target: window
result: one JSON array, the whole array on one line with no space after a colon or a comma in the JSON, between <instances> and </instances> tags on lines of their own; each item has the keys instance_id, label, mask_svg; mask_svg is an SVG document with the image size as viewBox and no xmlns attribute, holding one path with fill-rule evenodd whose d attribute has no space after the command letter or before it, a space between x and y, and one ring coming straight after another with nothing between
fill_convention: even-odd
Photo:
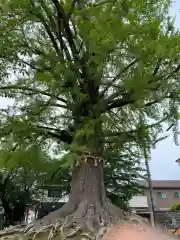
<instances>
[{"instance_id":1,"label":"window","mask_svg":"<svg viewBox=\"0 0 180 240\"><path fill-rule=\"evenodd\" d=\"M157 197L161 199L167 199L168 197L167 193L165 192L157 192Z\"/></svg>"},{"instance_id":2,"label":"window","mask_svg":"<svg viewBox=\"0 0 180 240\"><path fill-rule=\"evenodd\" d=\"M52 190L48 190L48 197L59 198L61 196L61 192L58 190L54 190L50 189Z\"/></svg>"},{"instance_id":3,"label":"window","mask_svg":"<svg viewBox=\"0 0 180 240\"><path fill-rule=\"evenodd\" d=\"M180 192L174 192L174 198L176 199L180 199Z\"/></svg>"}]
</instances>

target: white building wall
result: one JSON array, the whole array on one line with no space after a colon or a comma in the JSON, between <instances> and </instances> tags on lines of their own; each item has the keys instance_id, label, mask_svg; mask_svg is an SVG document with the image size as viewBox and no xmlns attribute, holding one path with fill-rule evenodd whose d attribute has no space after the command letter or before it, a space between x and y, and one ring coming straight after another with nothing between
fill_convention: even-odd
<instances>
[{"instance_id":1,"label":"white building wall","mask_svg":"<svg viewBox=\"0 0 180 240\"><path fill-rule=\"evenodd\" d=\"M129 202L129 207L132 208L148 208L148 201L147 196L134 196Z\"/></svg>"}]
</instances>

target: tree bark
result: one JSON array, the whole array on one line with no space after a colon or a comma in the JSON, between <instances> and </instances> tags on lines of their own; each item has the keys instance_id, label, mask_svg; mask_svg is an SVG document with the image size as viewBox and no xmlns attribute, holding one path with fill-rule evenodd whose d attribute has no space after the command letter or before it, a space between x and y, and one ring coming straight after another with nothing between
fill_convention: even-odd
<instances>
[{"instance_id":1,"label":"tree bark","mask_svg":"<svg viewBox=\"0 0 180 240\"><path fill-rule=\"evenodd\" d=\"M88 155L84 157L84 158L81 163L77 163L77 165L74 169L72 176L71 190L71 194L70 198L71 198L73 202L88 201L88 204L93 205L97 202L102 203L105 197L104 179L103 172L103 159L96 157L88 156Z\"/></svg>"},{"instance_id":2,"label":"tree bark","mask_svg":"<svg viewBox=\"0 0 180 240\"><path fill-rule=\"evenodd\" d=\"M95 157L90 155L81 156L82 158L76 165L73 170L72 176L71 187L71 191L70 195L69 200L62 208L50 214L44 218L42 224L45 225L50 224L54 224L58 218L66 218L68 223L73 225L80 224L84 226L89 230L93 232L96 228L97 230L101 224L117 223L124 217L123 212L117 207L112 204L106 196L105 188L104 184L103 167L104 161L99 157Z\"/></svg>"}]
</instances>

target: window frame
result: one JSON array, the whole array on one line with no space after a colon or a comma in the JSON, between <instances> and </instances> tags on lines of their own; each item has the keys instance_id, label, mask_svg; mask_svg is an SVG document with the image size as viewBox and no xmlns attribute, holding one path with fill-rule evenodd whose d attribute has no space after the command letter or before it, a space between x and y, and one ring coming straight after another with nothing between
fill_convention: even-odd
<instances>
[{"instance_id":1,"label":"window frame","mask_svg":"<svg viewBox=\"0 0 180 240\"><path fill-rule=\"evenodd\" d=\"M56 189L48 189L48 197L51 198L60 198L61 196L61 194L60 190ZM52 194L53 192L57 192L59 194L54 196Z\"/></svg>"},{"instance_id":2,"label":"window frame","mask_svg":"<svg viewBox=\"0 0 180 240\"><path fill-rule=\"evenodd\" d=\"M158 199L168 199L168 193L166 192L162 192L160 191L156 193ZM164 194L166 197L163 197Z\"/></svg>"},{"instance_id":3,"label":"window frame","mask_svg":"<svg viewBox=\"0 0 180 240\"><path fill-rule=\"evenodd\" d=\"M180 199L180 191L176 192L174 192L174 199ZM176 195L177 194L179 195ZM176 196L177 196L177 197L176 198Z\"/></svg>"}]
</instances>

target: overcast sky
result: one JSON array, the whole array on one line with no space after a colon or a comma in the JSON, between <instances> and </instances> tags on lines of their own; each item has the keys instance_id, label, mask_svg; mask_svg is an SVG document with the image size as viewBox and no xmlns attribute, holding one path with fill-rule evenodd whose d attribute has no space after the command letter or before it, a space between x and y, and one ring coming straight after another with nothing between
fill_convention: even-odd
<instances>
[{"instance_id":1,"label":"overcast sky","mask_svg":"<svg viewBox=\"0 0 180 240\"><path fill-rule=\"evenodd\" d=\"M166 140L162 141L157 147L155 150L152 150L151 159L151 163L150 165L151 169L152 179L161 180L180 180L180 166L174 161L180 158L180 146L176 146L173 142L173 138L172 136ZM180 29L180 0L177 0L172 2L172 7L170 11L171 15L176 15L176 27Z\"/></svg>"},{"instance_id":2,"label":"overcast sky","mask_svg":"<svg viewBox=\"0 0 180 240\"><path fill-rule=\"evenodd\" d=\"M179 158L180 158L180 146L177 147L173 142L173 138L172 136L166 140L162 141L156 148L156 149L152 150L150 168L151 166L151 169L152 179L161 180L180 180L180 166L174 161ZM170 11L171 15L176 15L176 27L180 29L180 10L179 12L180 6L180 0L177 0L172 2L172 7ZM9 100L0 98L0 108L1 108L5 107L11 103L11 101Z\"/></svg>"}]
</instances>

